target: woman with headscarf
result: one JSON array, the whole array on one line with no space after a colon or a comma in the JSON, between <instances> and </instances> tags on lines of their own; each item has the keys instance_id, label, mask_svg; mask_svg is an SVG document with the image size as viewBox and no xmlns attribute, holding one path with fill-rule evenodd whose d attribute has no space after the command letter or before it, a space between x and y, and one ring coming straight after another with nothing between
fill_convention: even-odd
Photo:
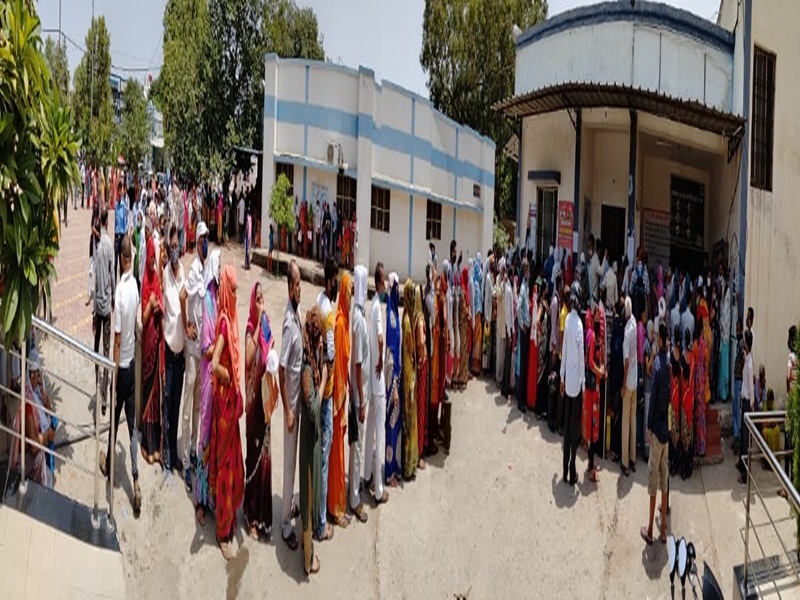
<instances>
[{"instance_id":1,"label":"woman with headscarf","mask_svg":"<svg viewBox=\"0 0 800 600\"><path fill-rule=\"evenodd\" d=\"M695 398L695 360L691 349L691 345L693 333L687 329L684 333L684 340L683 353L681 361L682 375L681 406L680 433L680 474L684 480L691 475L694 455L693 448L693 418Z\"/></svg>"},{"instance_id":2,"label":"woman with headscarf","mask_svg":"<svg viewBox=\"0 0 800 600\"><path fill-rule=\"evenodd\" d=\"M698 314L694 335L694 347L692 353L692 359L694 366L694 388L693 407L694 411L693 434L694 449L697 456L705 457L706 449L706 394L708 377L706 369L708 350L705 338L701 333L707 325L706 321Z\"/></svg>"},{"instance_id":3,"label":"woman with headscarf","mask_svg":"<svg viewBox=\"0 0 800 600\"><path fill-rule=\"evenodd\" d=\"M598 339L601 334L600 322L595 322L591 310L587 310L585 319L586 325L585 343L586 361L586 371L584 401L584 415L588 417L588 423L586 427L586 435L589 463L588 467L589 479L596 484L599 480L595 463L595 457L600 454L602 449L600 432L601 428L600 393L601 382L605 375L603 351L603 346Z\"/></svg>"},{"instance_id":4,"label":"woman with headscarf","mask_svg":"<svg viewBox=\"0 0 800 600\"><path fill-rule=\"evenodd\" d=\"M681 432L680 427L681 415L683 376L681 363L682 359L682 339L680 325L676 324L673 328L673 341L670 359L670 376L671 380L670 395L670 403L668 411L668 417L670 436L668 453L670 468L670 475L675 475L679 470L680 464Z\"/></svg>"},{"instance_id":5,"label":"woman with headscarf","mask_svg":"<svg viewBox=\"0 0 800 600\"><path fill-rule=\"evenodd\" d=\"M271 442L271 429L270 424L272 413L277 403L277 382L278 354L273 348L273 338L269 319L264 311L264 298L261 284L257 281L252 288L249 315L246 327L245 354L246 437L247 451L245 466L245 483L244 512L251 538L259 541L259 530L269 537L272 527Z\"/></svg>"},{"instance_id":6,"label":"woman with headscarf","mask_svg":"<svg viewBox=\"0 0 800 600\"><path fill-rule=\"evenodd\" d=\"M323 386L321 368L322 336L322 321L319 309L315 304L307 313L305 326L303 330L303 360L301 374L301 414L299 450L300 510L302 520L304 565L306 575L318 572L320 567L319 559L314 554L312 537L321 501L321 442L320 425L321 391Z\"/></svg>"},{"instance_id":7,"label":"woman with headscarf","mask_svg":"<svg viewBox=\"0 0 800 600\"><path fill-rule=\"evenodd\" d=\"M664 281L663 270L661 262L659 261L656 268L656 284L655 289L656 297L656 301L659 302L664 296L665 291L664 286Z\"/></svg>"},{"instance_id":8,"label":"woman with headscarf","mask_svg":"<svg viewBox=\"0 0 800 600\"><path fill-rule=\"evenodd\" d=\"M164 343L163 326L164 304L160 279L156 270L155 245L154 237L150 236L146 246L146 257L141 296L142 306L142 381L141 396L144 406L142 418L142 455L149 464L161 461L162 435L161 388L164 383Z\"/></svg>"},{"instance_id":9,"label":"woman with headscarf","mask_svg":"<svg viewBox=\"0 0 800 600\"><path fill-rule=\"evenodd\" d=\"M236 520L236 512L244 498L244 470L239 423L243 410L241 389L239 332L236 302L237 282L235 268L228 264L221 273L218 302L218 313L215 331L216 339L212 361L213 408L210 451L209 484L211 492L215 495L217 521L216 536L224 559L229 561L232 556L230 542L233 538Z\"/></svg>"},{"instance_id":10,"label":"woman with headscarf","mask_svg":"<svg viewBox=\"0 0 800 600\"><path fill-rule=\"evenodd\" d=\"M446 336L447 340L445 364L444 380L448 388L452 387L454 374L454 362L455 334L458 330L455 324L453 311L454 305L454 301L453 297L454 291L450 283L452 280L452 273L451 266L448 260L443 261L442 273L444 280L444 284L445 299L444 310L446 326Z\"/></svg>"},{"instance_id":11,"label":"woman with headscarf","mask_svg":"<svg viewBox=\"0 0 800 600\"><path fill-rule=\"evenodd\" d=\"M720 347L718 372L719 372L717 391L720 400L724 402L728 400L730 392L730 354L731 320L731 304L730 289L724 281L722 284L724 290L720 306L719 319L719 347Z\"/></svg>"},{"instance_id":12,"label":"woman with headscarf","mask_svg":"<svg viewBox=\"0 0 800 600\"><path fill-rule=\"evenodd\" d=\"M469 375L469 365L471 334L470 307L470 301L467 294L469 279L468 268L464 266L461 272L461 285L458 290L460 297L458 305L459 314L458 326L459 324L460 348L460 353L458 359L457 377L454 377L454 381L460 390L464 390L468 381Z\"/></svg>"},{"instance_id":13,"label":"woman with headscarf","mask_svg":"<svg viewBox=\"0 0 800 600\"><path fill-rule=\"evenodd\" d=\"M205 279L206 289L203 306L201 341L200 397L199 424L197 443L197 479L195 492L196 496L196 518L201 527L205 525L205 509L212 510L216 507L209 485L210 445L213 413L212 361L216 339L215 332L216 328L219 282L220 274L219 267L220 249L215 249L211 254L206 268Z\"/></svg>"},{"instance_id":14,"label":"woman with headscarf","mask_svg":"<svg viewBox=\"0 0 800 600\"><path fill-rule=\"evenodd\" d=\"M333 521L341 528L347 527L346 511L347 491L345 481L345 438L348 414L346 404L348 386L350 379L350 302L353 287L350 274L345 271L340 284L334 330L335 350L334 354L333 421L333 427L329 462L327 507Z\"/></svg>"},{"instance_id":15,"label":"woman with headscarf","mask_svg":"<svg viewBox=\"0 0 800 600\"><path fill-rule=\"evenodd\" d=\"M414 480L419 462L417 420L416 393L415 384L416 380L417 350L414 325L416 321L414 305L414 282L409 277L404 284L404 308L402 322L402 373L403 413L402 420L403 476L406 481Z\"/></svg>"},{"instance_id":16,"label":"woman with headscarf","mask_svg":"<svg viewBox=\"0 0 800 600\"><path fill-rule=\"evenodd\" d=\"M472 316L473 334L472 338L471 369L472 374L477 377L481 374L482 366L483 340L483 334L482 305L483 301L482 284L482 266L480 260L480 255L479 253L472 269L472 300L471 304Z\"/></svg>"},{"instance_id":17,"label":"woman with headscarf","mask_svg":"<svg viewBox=\"0 0 800 600\"><path fill-rule=\"evenodd\" d=\"M710 380L709 376L710 370L710 363L712 343L712 333L710 325L710 313L707 301L705 297L705 291L702 286L698 286L698 300L696 312L698 322L702 322L702 338L704 342L703 361L702 369L698 368L698 372L703 379L698 379L703 395L704 402L708 404L711 398Z\"/></svg>"},{"instance_id":18,"label":"woman with headscarf","mask_svg":"<svg viewBox=\"0 0 800 600\"><path fill-rule=\"evenodd\" d=\"M529 343L527 382L527 406L529 410L536 410L536 390L538 383L538 343L540 332L538 296L539 280L537 280L532 287L532 299L530 308L531 314L531 322L529 339L523 343Z\"/></svg>"},{"instance_id":19,"label":"woman with headscarf","mask_svg":"<svg viewBox=\"0 0 800 600\"><path fill-rule=\"evenodd\" d=\"M437 289L438 278L433 272L430 284L430 298L432 305L432 310L429 316L430 322L430 337L429 341L430 353L429 371L431 383L429 393L428 413L426 423L427 434L425 442L425 455L432 456L438 452L436 441L438 434L438 418L439 406L442 400L442 390L441 381L443 372L441 359L442 351L442 324L440 318L440 296Z\"/></svg>"},{"instance_id":20,"label":"woman with headscarf","mask_svg":"<svg viewBox=\"0 0 800 600\"><path fill-rule=\"evenodd\" d=\"M425 469L425 463L423 459L427 437L427 417L429 404L427 383L429 364L426 343L426 334L422 303L422 286L416 286L414 290L414 307L413 312L416 347L416 380L415 393L417 416L417 434L418 456L419 460L418 467L421 470Z\"/></svg>"},{"instance_id":21,"label":"woman with headscarf","mask_svg":"<svg viewBox=\"0 0 800 600\"><path fill-rule=\"evenodd\" d=\"M385 478L388 485L396 487L399 479L402 475L398 444L402 423L403 407L401 401L401 377L402 359L400 351L401 327L399 312L399 280L397 274L393 272L389 276L389 292L387 306L387 325L386 342L387 346L385 370L386 375L387 415L385 424L386 434Z\"/></svg>"}]
</instances>

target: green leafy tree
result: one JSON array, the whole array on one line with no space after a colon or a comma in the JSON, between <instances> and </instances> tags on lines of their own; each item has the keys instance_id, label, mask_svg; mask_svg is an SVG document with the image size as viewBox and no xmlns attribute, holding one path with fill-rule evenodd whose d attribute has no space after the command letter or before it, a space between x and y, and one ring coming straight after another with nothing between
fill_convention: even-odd
<instances>
[{"instance_id":1,"label":"green leafy tree","mask_svg":"<svg viewBox=\"0 0 800 600\"><path fill-rule=\"evenodd\" d=\"M786 429L786 447L798 448L800 443L800 372L798 372L792 385L787 400ZM795 451L792 456L792 468L791 477L794 488L800 490L800 453ZM797 526L797 551L798 557L800 560L800 514L795 514ZM800 334L795 338L795 346L794 351L796 356L800 356Z\"/></svg>"},{"instance_id":2,"label":"green leafy tree","mask_svg":"<svg viewBox=\"0 0 800 600\"><path fill-rule=\"evenodd\" d=\"M100 16L93 20L87 33L85 43L87 50L75 70L72 103L77 129L84 142L83 146L88 163L98 166L104 166L116 161L112 145L115 128L110 82L111 65L110 48L110 40L104 17Z\"/></svg>"},{"instance_id":3,"label":"green leafy tree","mask_svg":"<svg viewBox=\"0 0 800 600\"><path fill-rule=\"evenodd\" d=\"M293 207L294 200L290 193L291 185L285 174L281 174L278 178L271 191L270 199L269 216L275 224L280 240L283 231L293 231L295 226L295 217ZM280 247L279 242L276 247Z\"/></svg>"},{"instance_id":4,"label":"green leafy tree","mask_svg":"<svg viewBox=\"0 0 800 600\"><path fill-rule=\"evenodd\" d=\"M264 53L274 53L281 57L292 58L305 58L315 60L325 60L325 55L322 36L319 32L317 17L311 8L298 8L293 0L267 0L264 4L263 30L264 48Z\"/></svg>"},{"instance_id":5,"label":"green leafy tree","mask_svg":"<svg viewBox=\"0 0 800 600\"><path fill-rule=\"evenodd\" d=\"M131 78L125 84L124 92L125 105L122 113L119 131L119 148L129 166L138 171L138 164L148 150L149 146L149 124L143 88L138 80Z\"/></svg>"},{"instance_id":6,"label":"green leafy tree","mask_svg":"<svg viewBox=\"0 0 800 600\"><path fill-rule=\"evenodd\" d=\"M62 102L67 102L69 98L69 72L67 55L65 42L56 42L49 36L45 41L45 48L44 52L51 74L54 86L61 95Z\"/></svg>"},{"instance_id":7,"label":"green leafy tree","mask_svg":"<svg viewBox=\"0 0 800 600\"><path fill-rule=\"evenodd\" d=\"M56 275L51 261L59 250L55 216L56 202L63 197L67 188L78 181L76 156L78 141L70 125L70 115L55 90L43 51L39 21L32 4L23 0L9 0L0 4L0 279L2 290L0 310L6 343L24 340L30 330L32 315L42 297L49 305L50 279Z\"/></svg>"},{"instance_id":8,"label":"green leafy tree","mask_svg":"<svg viewBox=\"0 0 800 600\"><path fill-rule=\"evenodd\" d=\"M515 74L515 45L512 31L514 24L525 30L547 17L547 0L497 0L490 2L479 0L425 0L422 49L420 59L423 70L427 73L430 98L435 107L456 121L468 125L494 141L497 148L495 160L495 212L502 217L514 217L516 204L516 164L503 154L502 149L514 131L500 114L492 110L492 104L513 95Z\"/></svg>"}]
</instances>

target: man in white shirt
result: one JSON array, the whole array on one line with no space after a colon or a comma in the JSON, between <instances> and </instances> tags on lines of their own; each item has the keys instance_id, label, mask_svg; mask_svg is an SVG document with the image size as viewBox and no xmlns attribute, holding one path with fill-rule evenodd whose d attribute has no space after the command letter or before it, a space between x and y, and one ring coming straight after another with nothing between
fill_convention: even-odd
<instances>
[{"instance_id":1,"label":"man in white shirt","mask_svg":"<svg viewBox=\"0 0 800 600\"><path fill-rule=\"evenodd\" d=\"M748 455L749 437L749 433L744 423L744 415L752 411L752 402L755 397L753 355L752 356L753 335L751 329L746 329L744 333L744 339L745 361L743 369L743 375L741 391L741 416L739 450L739 460L737 463L737 468L740 473L738 479L739 483L743 484L747 484L747 469L741 457Z\"/></svg>"},{"instance_id":2,"label":"man in white shirt","mask_svg":"<svg viewBox=\"0 0 800 600\"><path fill-rule=\"evenodd\" d=\"M180 252L177 228L173 223L169 232L169 263L164 267L163 274L165 359L165 379L163 408L165 432L164 462L166 471L175 470L180 474L184 469L177 448L177 435L185 367L184 350L185 346L186 314L181 308L180 295L186 283L183 267L180 261Z\"/></svg>"},{"instance_id":3,"label":"man in white shirt","mask_svg":"<svg viewBox=\"0 0 800 600\"><path fill-rule=\"evenodd\" d=\"M560 391L565 403L565 422L563 448L563 480L571 485L577 483L576 454L580 433L582 398L585 380L584 337L583 327L578 312L580 305L581 290L578 282L574 282L571 289L570 298L571 309L566 319L562 345L560 373L561 380Z\"/></svg>"},{"instance_id":4,"label":"man in white shirt","mask_svg":"<svg viewBox=\"0 0 800 600\"><path fill-rule=\"evenodd\" d=\"M354 307L351 319L352 326L351 347L351 389L350 410L348 424L348 434L350 441L349 472L349 502L351 510L362 523L367 522L367 515L360 497L361 469L361 461L365 431L366 403L369 396L370 380L370 362L369 345L365 312L365 304L367 297L367 269L362 265L356 265L354 272Z\"/></svg>"},{"instance_id":5,"label":"man in white shirt","mask_svg":"<svg viewBox=\"0 0 800 600\"><path fill-rule=\"evenodd\" d=\"M629 477L629 468L635 472L636 452L636 407L638 370L637 329L636 321L632 313L632 302L629 295L625 299L625 311L626 321L623 344L624 372L622 394L622 455L620 465L623 474Z\"/></svg>"},{"instance_id":6,"label":"man in white shirt","mask_svg":"<svg viewBox=\"0 0 800 600\"><path fill-rule=\"evenodd\" d=\"M618 301L617 266L616 260L614 261L606 273L604 279L604 283L606 291L606 306L613 311Z\"/></svg>"},{"instance_id":7,"label":"man in white shirt","mask_svg":"<svg viewBox=\"0 0 800 600\"><path fill-rule=\"evenodd\" d=\"M188 494L192 491L192 471L196 464L196 451L200 404L200 379L199 375L201 354L200 339L202 328L202 313L206 287L204 283L205 263L208 253L208 229L204 221L200 221L197 227L197 252L189 270L189 275L180 293L180 301L182 313L186 322L185 375L183 394L182 427L182 453L184 465L184 481Z\"/></svg>"},{"instance_id":8,"label":"man in white shirt","mask_svg":"<svg viewBox=\"0 0 800 600\"><path fill-rule=\"evenodd\" d=\"M388 502L389 494L384 488L385 425L386 419L386 391L384 369L385 347L384 334L385 330L382 305L384 299L385 279L383 262L378 261L374 274L375 294L372 301L369 328L369 353L372 360L372 366L370 370L371 394L366 434L366 450L364 478L367 482L372 482L372 494L377 504Z\"/></svg>"},{"instance_id":9,"label":"man in white shirt","mask_svg":"<svg viewBox=\"0 0 800 600\"><path fill-rule=\"evenodd\" d=\"M138 479L138 465L137 436L135 426L135 368L134 361L136 320L139 302L139 295L136 282L131 271L132 261L132 247L130 235L126 235L122 240L121 247L122 276L115 292L114 329L115 333L114 350L114 360L116 364L116 393L114 411L116 438L120 437L118 427L121 414L124 408L130 439L130 457L134 490L133 507L135 516L140 513L142 497ZM111 434L106 451L100 453L100 470L107 477L110 472Z\"/></svg>"}]
</instances>

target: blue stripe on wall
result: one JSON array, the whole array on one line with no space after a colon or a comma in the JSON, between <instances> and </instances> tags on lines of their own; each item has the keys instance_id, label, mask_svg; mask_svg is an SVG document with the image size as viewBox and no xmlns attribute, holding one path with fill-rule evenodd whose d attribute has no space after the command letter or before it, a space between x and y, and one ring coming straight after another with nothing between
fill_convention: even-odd
<instances>
[{"instance_id":1,"label":"blue stripe on wall","mask_svg":"<svg viewBox=\"0 0 800 600\"><path fill-rule=\"evenodd\" d=\"M305 72L305 98L303 106L303 111L304 119L303 117L304 131L304 154L307 155L308 153L307 149L308 145L308 120L307 116L309 111L309 87L310 69L309 65L306 65Z\"/></svg>"},{"instance_id":2,"label":"blue stripe on wall","mask_svg":"<svg viewBox=\"0 0 800 600\"><path fill-rule=\"evenodd\" d=\"M365 114L356 114L330 107L279 99L276 104L274 97L268 96L265 100L265 106L276 105L276 121L304 126L304 153L307 154L307 128L312 127L333 132L356 139L360 136L369 139L379 147L405 154L410 154L429 161L432 166L460 177L464 177L487 186L494 187L495 179L494 173L470 162L458 159L458 143L455 157L433 146L432 142L388 126L376 127L372 116ZM265 109L265 117L272 117L272 110ZM459 128L455 135L459 136Z\"/></svg>"}]
</instances>

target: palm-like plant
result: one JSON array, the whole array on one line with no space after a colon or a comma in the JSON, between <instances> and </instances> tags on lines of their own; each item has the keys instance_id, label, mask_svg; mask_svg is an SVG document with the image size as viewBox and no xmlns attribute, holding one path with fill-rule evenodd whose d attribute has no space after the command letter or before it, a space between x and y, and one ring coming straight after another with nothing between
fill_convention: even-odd
<instances>
[{"instance_id":1,"label":"palm-like plant","mask_svg":"<svg viewBox=\"0 0 800 600\"><path fill-rule=\"evenodd\" d=\"M8 0L0 4L0 269L2 329L7 342L24 340L30 328L32 314L38 305L40 290L48 301L50 293L49 282L55 271L51 261L58 251L55 217L56 201L73 180L77 180L76 140L69 127L69 113L62 109L54 94L48 67L42 51L40 23L31 3L24 0Z\"/></svg>"}]
</instances>

